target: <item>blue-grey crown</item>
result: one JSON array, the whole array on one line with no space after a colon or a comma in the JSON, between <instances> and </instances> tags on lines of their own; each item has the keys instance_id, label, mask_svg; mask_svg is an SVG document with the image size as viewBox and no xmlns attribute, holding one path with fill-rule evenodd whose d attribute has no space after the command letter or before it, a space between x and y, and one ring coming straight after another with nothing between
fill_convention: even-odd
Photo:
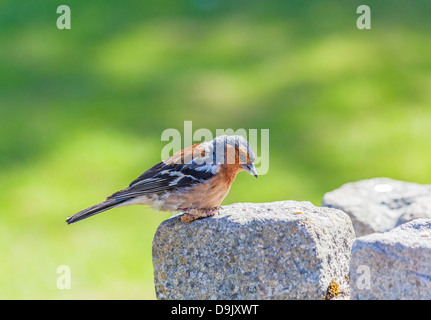
<instances>
[{"instance_id":1,"label":"blue-grey crown","mask_svg":"<svg viewBox=\"0 0 431 320\"><path fill-rule=\"evenodd\" d=\"M236 149L240 148L244 150L248 155L250 163L254 163L255 159L255 154L249 143L243 136L237 135L233 135L231 136L227 135L223 135L217 137L211 142L213 150L213 154L216 160L213 162L224 163L224 154L226 146L229 145ZM240 164L244 164L248 162L245 155L240 153Z\"/></svg>"}]
</instances>

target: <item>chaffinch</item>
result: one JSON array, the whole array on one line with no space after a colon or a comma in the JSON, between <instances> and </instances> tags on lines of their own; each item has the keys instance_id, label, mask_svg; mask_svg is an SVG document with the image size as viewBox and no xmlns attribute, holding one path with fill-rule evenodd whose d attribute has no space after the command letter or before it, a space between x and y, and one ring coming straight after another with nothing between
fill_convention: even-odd
<instances>
[{"instance_id":1,"label":"chaffinch","mask_svg":"<svg viewBox=\"0 0 431 320\"><path fill-rule=\"evenodd\" d=\"M176 153L152 167L136 179L126 188L108 196L104 202L85 209L66 219L66 223L71 224L112 208L140 204L149 205L153 208L161 211L184 212L180 219L184 222L190 222L194 220L211 216L218 212L219 206L227 195L236 176L241 171L245 171L257 177L256 169L254 165L255 155L247 140L241 136L224 136L217 137L211 141L194 144Z\"/></svg>"}]
</instances>

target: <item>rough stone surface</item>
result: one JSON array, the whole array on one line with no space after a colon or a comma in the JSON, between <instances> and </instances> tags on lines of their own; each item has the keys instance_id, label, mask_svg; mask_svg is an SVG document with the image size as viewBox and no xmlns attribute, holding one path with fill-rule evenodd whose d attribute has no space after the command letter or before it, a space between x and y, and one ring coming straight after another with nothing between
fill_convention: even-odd
<instances>
[{"instance_id":1,"label":"rough stone surface","mask_svg":"<svg viewBox=\"0 0 431 320\"><path fill-rule=\"evenodd\" d=\"M422 217L427 218L431 218L431 185L423 185L415 183L400 181L387 178L373 178L375 179L364 180L348 183L335 190L325 194L322 201L322 206L336 208L345 212L350 216L357 236L361 236L376 232L384 232L413 219Z\"/></svg>"},{"instance_id":2,"label":"rough stone surface","mask_svg":"<svg viewBox=\"0 0 431 320\"><path fill-rule=\"evenodd\" d=\"M381 299L422 299L431 300L431 219L420 218L404 224L384 233L376 233L358 238L353 244L350 268L350 281L351 299L368 299L372 300Z\"/></svg>"},{"instance_id":3,"label":"rough stone surface","mask_svg":"<svg viewBox=\"0 0 431 320\"><path fill-rule=\"evenodd\" d=\"M344 212L330 208L317 207L308 202L281 201L269 203L242 203L224 206L218 215L188 223L182 223L177 215L161 223L156 232L153 242L153 260L156 295L160 299L324 299L332 279L339 285L341 294L346 290L351 247L355 237L350 219Z\"/></svg>"}]
</instances>

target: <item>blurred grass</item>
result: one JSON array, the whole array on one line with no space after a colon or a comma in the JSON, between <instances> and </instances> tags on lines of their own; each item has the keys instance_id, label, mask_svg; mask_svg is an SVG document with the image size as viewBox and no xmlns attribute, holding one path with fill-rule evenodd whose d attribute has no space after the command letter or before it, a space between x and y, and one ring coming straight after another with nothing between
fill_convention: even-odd
<instances>
[{"instance_id":1,"label":"blurred grass","mask_svg":"<svg viewBox=\"0 0 431 320\"><path fill-rule=\"evenodd\" d=\"M240 174L224 203L286 200L310 200L318 206L324 193L350 181L379 176L430 184L431 82L430 2L424 1L368 1L372 14L372 30L359 31L356 27L358 1L309 1L305 2L193 0L185 1L75 1L69 4L72 12L72 30L60 31L55 26L59 1L9 1L0 2L0 274L0 299L155 299L152 274L151 241L158 224L171 215L142 207L120 208L72 226L65 225L65 218L123 187L160 159L161 133L169 127L182 131L184 121L193 120L193 129L270 129L270 171L256 181L248 175ZM56 268L64 264L71 267L72 290L58 290Z\"/></svg>"}]
</instances>

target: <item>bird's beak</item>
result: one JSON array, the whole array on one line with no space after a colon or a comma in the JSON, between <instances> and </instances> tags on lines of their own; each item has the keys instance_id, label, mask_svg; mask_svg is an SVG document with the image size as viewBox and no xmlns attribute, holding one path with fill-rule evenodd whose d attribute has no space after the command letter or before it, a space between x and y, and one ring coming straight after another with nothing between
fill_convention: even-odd
<instances>
[{"instance_id":1,"label":"bird's beak","mask_svg":"<svg viewBox=\"0 0 431 320\"><path fill-rule=\"evenodd\" d=\"M256 169L254 165L255 164L245 164L241 166L244 168L245 172L246 171L257 178L258 177L257 174Z\"/></svg>"}]
</instances>

